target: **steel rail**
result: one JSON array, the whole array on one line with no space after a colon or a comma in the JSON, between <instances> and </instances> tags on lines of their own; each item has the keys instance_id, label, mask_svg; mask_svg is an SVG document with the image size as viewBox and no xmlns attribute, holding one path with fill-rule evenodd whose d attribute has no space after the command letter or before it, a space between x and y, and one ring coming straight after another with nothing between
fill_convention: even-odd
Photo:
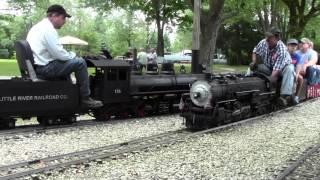
<instances>
[{"instance_id":1,"label":"steel rail","mask_svg":"<svg viewBox=\"0 0 320 180\"><path fill-rule=\"evenodd\" d=\"M98 125L96 124L101 124L104 122L100 122L91 120L80 120L75 123L71 124L64 124L48 126L42 126L37 124L27 125L20 126L14 129L8 130L0 130L0 136L10 137L11 136L27 134L32 133L38 134L36 133L41 133L45 132L49 130L62 129L76 127L89 126Z\"/></svg>"},{"instance_id":2,"label":"steel rail","mask_svg":"<svg viewBox=\"0 0 320 180\"><path fill-rule=\"evenodd\" d=\"M132 118L132 117L121 119L114 119L106 121L95 121L95 119L81 120L76 121L75 123L69 124L61 124L46 126L42 126L38 124L35 124L18 126L14 129L4 130L0 130L0 136L10 137L18 135L22 135L31 133L38 134L46 132L49 130L63 129L70 128L75 128L85 126L92 126L96 125L113 124L121 123L124 121L131 121L135 119L139 119L156 117L160 117L174 115L176 114L162 114L162 115L139 117Z\"/></svg>"},{"instance_id":3,"label":"steel rail","mask_svg":"<svg viewBox=\"0 0 320 180\"><path fill-rule=\"evenodd\" d=\"M298 158L295 162L291 164L282 172L276 177L276 180L283 180L290 175L295 172L296 169L301 165L310 157L320 149L320 144L317 145L313 147L308 148L309 150Z\"/></svg>"},{"instance_id":4,"label":"steel rail","mask_svg":"<svg viewBox=\"0 0 320 180\"><path fill-rule=\"evenodd\" d=\"M136 139L134 140L118 144L110 145L98 148L90 149L83 151L76 152L40 159L0 167L0 179L6 180L9 179L13 179L30 175L43 172L49 171L54 169L67 167L75 164L79 164L99 159L104 159L109 158L113 156L131 152L141 150L159 145L168 144L172 144L185 141L188 138L194 137L210 133L218 132L224 130L234 127L239 126L250 123L258 122L257 120L275 115L279 113L292 111L294 107L290 107L285 109L284 109L267 114L232 123L209 129L197 132L193 132L182 130L164 133L158 135ZM17 170L20 169L21 171Z\"/></svg>"},{"instance_id":5,"label":"steel rail","mask_svg":"<svg viewBox=\"0 0 320 180\"><path fill-rule=\"evenodd\" d=\"M144 138L141 138L126 142L92 149L65 154L51 157L24 162L11 165L5 166L0 167L0 179L13 179L54 169L71 165L75 164L79 164L97 159L107 158L112 156L134 151L146 148L150 146L161 144L164 141L168 142L175 139L175 136L183 136L189 133L189 131L179 130L177 131L169 132L156 135ZM19 172L19 169L22 170L22 172Z\"/></svg>"}]
</instances>

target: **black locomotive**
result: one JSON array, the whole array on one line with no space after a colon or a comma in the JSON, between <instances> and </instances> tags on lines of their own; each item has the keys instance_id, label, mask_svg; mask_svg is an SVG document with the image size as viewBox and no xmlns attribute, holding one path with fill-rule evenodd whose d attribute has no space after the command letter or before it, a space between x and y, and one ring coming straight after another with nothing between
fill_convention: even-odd
<instances>
[{"instance_id":1,"label":"black locomotive","mask_svg":"<svg viewBox=\"0 0 320 180\"><path fill-rule=\"evenodd\" d=\"M193 83L189 94L183 96L181 105L182 115L185 119L187 128L196 130L201 129L205 129L216 126L263 114L268 113L283 107L283 104L279 102L279 89L272 87L268 77L261 74L255 74L251 76L246 76L243 74L228 74L224 75L209 75L206 80L200 80ZM300 100L306 99L307 93L307 84L305 80L300 96Z\"/></svg>"},{"instance_id":2,"label":"black locomotive","mask_svg":"<svg viewBox=\"0 0 320 180\"><path fill-rule=\"evenodd\" d=\"M99 109L88 109L81 106L79 92L79 88L77 84L67 79L44 80L37 76L34 70L33 57L29 44L25 41L18 41L15 45L17 58L19 67L21 73L21 77L0 80L0 125L11 128L15 127L16 118L21 118L26 119L32 117L36 117L40 124L47 125L58 123L71 123L75 121L77 116L83 113L90 113L98 120L106 120L113 116L121 117L134 116L143 116L147 114L156 114L162 111L172 111L174 104L178 103L182 94L189 91L189 85L196 80L205 78L202 74L194 75L189 75L183 74L175 76L174 72L165 70L160 72L155 72L145 75L135 75L131 73L131 66L126 62L94 57L84 57L89 68L94 68L94 73L90 77L91 96L96 99L101 100L105 105Z\"/></svg>"}]
</instances>

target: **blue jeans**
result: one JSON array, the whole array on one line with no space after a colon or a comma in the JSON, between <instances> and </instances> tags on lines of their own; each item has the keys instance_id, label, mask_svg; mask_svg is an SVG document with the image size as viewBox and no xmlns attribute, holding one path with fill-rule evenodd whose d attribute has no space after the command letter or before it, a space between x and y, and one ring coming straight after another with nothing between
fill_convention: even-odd
<instances>
[{"instance_id":1,"label":"blue jeans","mask_svg":"<svg viewBox=\"0 0 320 180\"><path fill-rule=\"evenodd\" d=\"M76 77L77 83L80 87L80 94L82 98L90 96L89 81L87 69L87 65L84 59L77 57L73 58L75 59L66 60L68 61L56 60L52 61L48 64L44 66L37 66L36 69L36 73L45 79L49 80L56 79L69 79L71 73L74 72Z\"/></svg>"},{"instance_id":2,"label":"blue jeans","mask_svg":"<svg viewBox=\"0 0 320 180\"><path fill-rule=\"evenodd\" d=\"M315 66L311 66L307 68L307 70L306 74L307 80L309 85L313 85L320 84L320 69Z\"/></svg>"},{"instance_id":3,"label":"blue jeans","mask_svg":"<svg viewBox=\"0 0 320 180\"><path fill-rule=\"evenodd\" d=\"M293 65L292 64L288 64L290 65L286 65L282 70L281 69L280 76L282 76L282 79L280 93L282 95L292 95L293 93L294 82L295 76L295 70ZM271 71L268 67L263 64L259 64L257 70L257 71L267 75L270 76L272 73L272 69Z\"/></svg>"}]
</instances>

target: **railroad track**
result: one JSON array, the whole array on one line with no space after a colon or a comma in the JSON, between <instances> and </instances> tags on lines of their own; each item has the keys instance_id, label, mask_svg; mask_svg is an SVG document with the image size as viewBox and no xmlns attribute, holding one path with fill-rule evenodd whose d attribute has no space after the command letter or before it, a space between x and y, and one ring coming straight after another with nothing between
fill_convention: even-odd
<instances>
[{"instance_id":1,"label":"railroad track","mask_svg":"<svg viewBox=\"0 0 320 180\"><path fill-rule=\"evenodd\" d=\"M47 172L56 169L61 168L65 168L72 165L77 165L96 160L108 159L114 156L141 150L159 145L170 144L181 142L185 141L188 137L193 137L209 133L217 132L223 130L233 127L248 123L253 122L261 118L268 117L284 111L289 111L294 108L289 108L269 114L255 117L241 121L202 131L195 132L191 132L186 130L181 130L170 132L164 133L157 135L138 139L118 144L101 147L72 153L66 154L29 161L0 167L0 179L6 180L9 179L16 179L16 178L28 176L43 172Z\"/></svg>"},{"instance_id":2,"label":"railroad track","mask_svg":"<svg viewBox=\"0 0 320 180\"><path fill-rule=\"evenodd\" d=\"M315 179L320 180L320 176L319 178L320 172L320 143L312 147L307 148L307 150L298 158L294 161L290 163L288 167L281 172L276 178L276 180L293 179Z\"/></svg>"},{"instance_id":3,"label":"railroad track","mask_svg":"<svg viewBox=\"0 0 320 180\"><path fill-rule=\"evenodd\" d=\"M32 125L25 125L14 128L16 129L4 130L0 130L0 136L4 136L8 138L14 136L19 135L34 134L38 134L46 132L50 130L63 129L76 127L89 126L98 125L107 122L101 122L90 120L80 120L75 123L71 124L65 124L48 126Z\"/></svg>"},{"instance_id":4,"label":"railroad track","mask_svg":"<svg viewBox=\"0 0 320 180\"><path fill-rule=\"evenodd\" d=\"M142 118L127 118L125 119L114 119L107 121L95 121L94 119L80 120L79 120L72 124L63 124L47 126L42 126L37 124L27 125L18 126L14 129L4 130L0 130L0 137L5 137L9 139L18 135L20 135L39 134L44 133L53 130L63 130L71 128L75 128L88 126L92 126L106 124L114 124L121 123L124 121L128 121L140 119ZM142 117L145 118L151 118L156 116L149 116L147 117ZM158 115L161 116L169 116L174 114L169 114L171 115Z\"/></svg>"}]
</instances>

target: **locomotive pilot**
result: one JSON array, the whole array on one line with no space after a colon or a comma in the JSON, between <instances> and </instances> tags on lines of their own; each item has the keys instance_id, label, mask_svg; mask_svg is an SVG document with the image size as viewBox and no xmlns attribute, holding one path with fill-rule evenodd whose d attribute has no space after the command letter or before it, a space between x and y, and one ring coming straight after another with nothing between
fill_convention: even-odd
<instances>
[{"instance_id":1,"label":"locomotive pilot","mask_svg":"<svg viewBox=\"0 0 320 180\"><path fill-rule=\"evenodd\" d=\"M82 58L76 57L76 54L72 52L67 52L60 43L58 38L58 34L56 29L60 29L65 23L66 19L71 17L61 5L53 5L48 8L47 13L47 17L32 27L29 32L27 36L27 40L31 48L33 53L36 73L41 76L47 79L64 78L69 77L72 72L74 72L78 83L80 87L80 91L81 99L82 104L90 108L97 108L103 106L102 101L93 100L90 96L89 81L86 62Z\"/></svg>"},{"instance_id":2,"label":"locomotive pilot","mask_svg":"<svg viewBox=\"0 0 320 180\"><path fill-rule=\"evenodd\" d=\"M256 67L255 71L262 73L271 77L271 84L275 87L277 84L278 79L281 75L282 79L280 91L280 102L286 106L288 102L286 101L291 100L293 92L295 73L294 67L291 63L291 58L286 46L281 40L280 35L280 30L276 28L271 28L270 31L265 33L265 39L261 40L255 48L254 48L252 56L252 62L249 67L253 68ZM257 55L261 58L263 64L257 64Z\"/></svg>"}]
</instances>

